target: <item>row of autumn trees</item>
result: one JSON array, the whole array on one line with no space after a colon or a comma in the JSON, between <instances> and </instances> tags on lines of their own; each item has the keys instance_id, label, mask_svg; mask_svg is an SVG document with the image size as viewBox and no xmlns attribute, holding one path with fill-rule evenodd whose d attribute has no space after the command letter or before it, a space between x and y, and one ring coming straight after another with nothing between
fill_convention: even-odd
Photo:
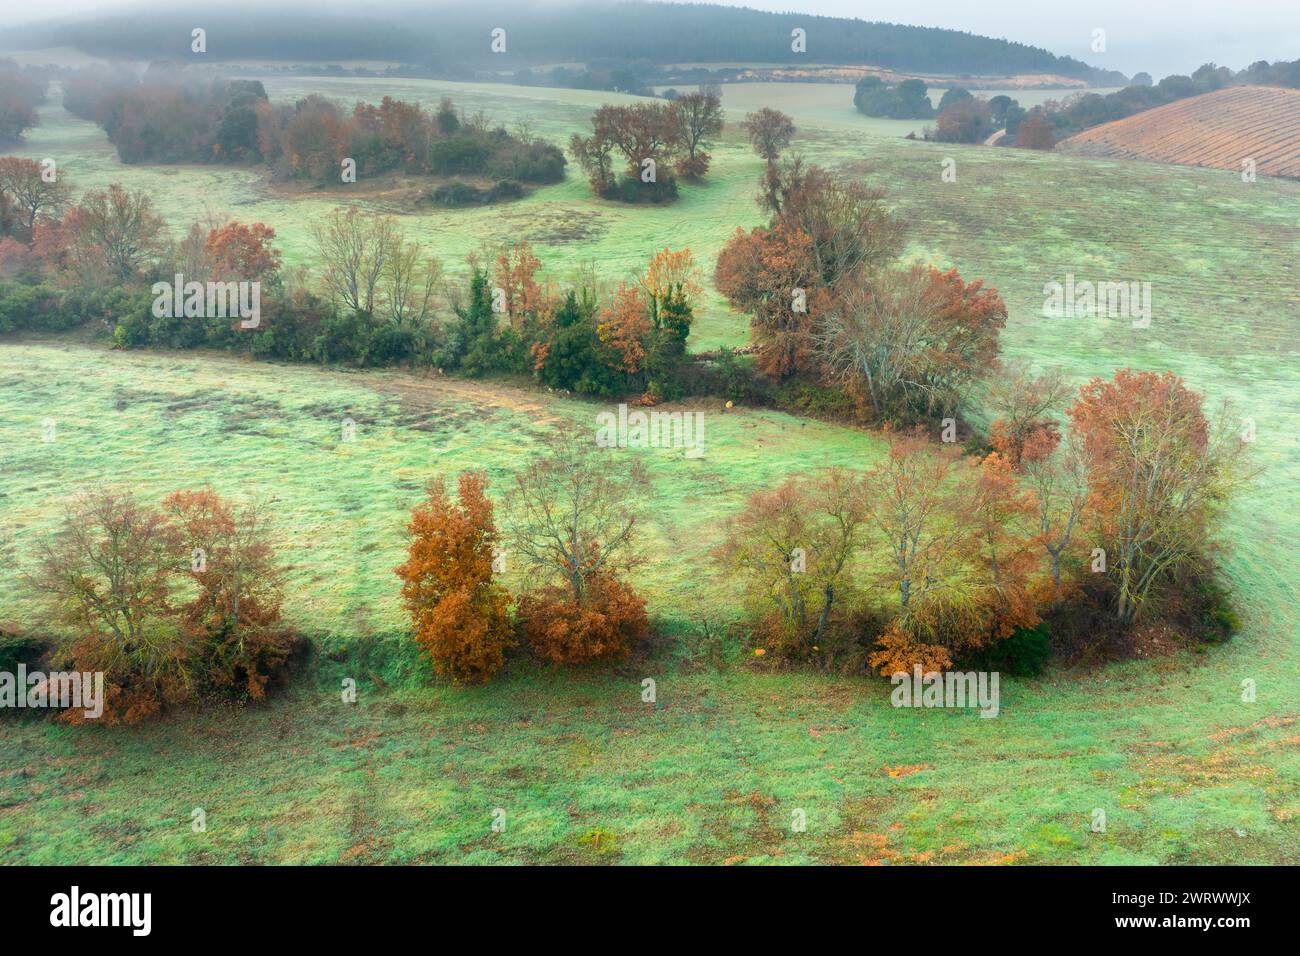
<instances>
[{"instance_id":1,"label":"row of autumn trees","mask_svg":"<svg viewBox=\"0 0 1300 956\"><path fill-rule=\"evenodd\" d=\"M817 660L890 673L994 660L1010 644L1015 668L1040 662L1048 654L1042 620L1093 622L1099 605L1121 629L1155 616L1186 623L1188 636L1200 640L1231 634L1235 620L1213 578L1216 531L1234 490L1246 479L1245 444L1223 415L1207 420L1201 399L1175 375L1125 371L1084 384L1066 411L1066 435L1055 415L1067 397L1060 378L1011 367L987 396L998 413L990 452L970 459L917 433L885 430L886 452L878 464L861 472L833 468L754 494L730 522L713 556L720 571L742 581L752 644L793 663ZM461 473L454 498L439 476L409 518L406 559L396 570L415 638L438 672L458 682L486 682L503 667L512 648L523 644L538 661L567 666L622 659L650 633L646 607L628 579L646 560L639 538L640 505L651 497L648 477L636 453L597 447L586 430L567 427L550 432L537 455L508 480L500 529L483 472ZM54 651L52 666L105 673L107 721L134 722L189 699L256 700L283 676L298 639L281 615L285 576L269 533L267 504L232 504L209 489L173 493L154 508L121 491L102 488L75 501L29 579L71 636ZM513 596L502 582L506 573L531 587Z\"/></svg>"},{"instance_id":2,"label":"row of autumn trees","mask_svg":"<svg viewBox=\"0 0 1300 956\"><path fill-rule=\"evenodd\" d=\"M432 114L418 104L385 97L379 104L357 103L350 109L316 93L291 104L271 104L261 81L195 77L151 67L141 78L128 71L87 68L64 80L64 104L72 113L101 125L125 163L266 162L281 176L337 183L343 181L343 161L353 160L357 178L397 171L415 175L474 176L523 183L551 183L563 180L566 160L560 149L533 136L525 126L513 133L491 124L483 113L465 117L446 97Z\"/></svg>"},{"instance_id":3,"label":"row of autumn trees","mask_svg":"<svg viewBox=\"0 0 1300 956\"><path fill-rule=\"evenodd\" d=\"M60 330L98 317L108 324L118 347L231 348L281 360L378 366L409 364L476 376L491 373L529 374L550 388L600 396L641 395L651 402L677 397L696 387L686 346L703 277L689 250L660 250L639 274L613 285L590 269L577 274L567 289L539 276L542 264L525 241L472 256L468 280L446 280L442 265L402 231L392 217L366 215L356 207L339 208L311 228L316 270L284 270L271 227L213 218L174 236L146 193L116 186L87 192L74 204L66 176L48 181L38 163L13 156L0 159L0 333L16 328ZM241 328L241 317L155 312L151 287L157 281L170 286L178 273L185 282L258 282L261 314L256 328Z\"/></svg>"},{"instance_id":4,"label":"row of autumn trees","mask_svg":"<svg viewBox=\"0 0 1300 956\"><path fill-rule=\"evenodd\" d=\"M1009 365L986 394L996 413L989 452L969 457L920 433L885 429L886 454L867 470L828 469L753 495L730 521L713 555L718 571L743 583L745 626L756 649L789 662L872 668L882 674L946 669L977 661L1019 669L1040 668L1051 651L1047 624L1116 631L1158 618L1194 641L1223 639L1235 629L1235 617L1214 577L1216 532L1234 491L1247 479L1246 444L1223 413L1210 422L1200 397L1174 375L1122 370L1111 380L1093 379L1072 400L1059 375ZM511 647L522 643L540 660L569 665L623 657L649 632L643 600L630 585L627 572L646 561L637 538L637 502L646 500L647 478L634 453L595 447L590 435L566 428L550 435L543 453L510 480L504 499L505 525L499 529L483 472L462 473L454 498L440 477L409 520L408 560L397 569L416 637L438 671L460 682L484 682L504 666ZM534 589L513 597L500 581L509 562Z\"/></svg>"},{"instance_id":5,"label":"row of autumn trees","mask_svg":"<svg viewBox=\"0 0 1300 956\"><path fill-rule=\"evenodd\" d=\"M1082 386L1066 413L1070 429L1063 435L1057 416L1068 395L1059 377L1011 366L988 389L988 404L996 413L989 452L966 458L952 445L934 444L918 432L886 431L887 452L879 464L862 472L835 469L758 493L733 520L717 557L745 581L747 619L758 645L790 661L824 660L865 662L882 673L940 670L977 660L1033 669L1049 654L1049 628L1098 628L1084 639L1095 643L1153 617L1184 628L1192 641L1223 639L1235 629L1235 617L1214 577L1215 534L1233 491L1247 479L1246 442L1224 412L1209 422L1199 396L1173 374L1120 370L1111 381L1095 379Z\"/></svg>"},{"instance_id":6,"label":"row of autumn trees","mask_svg":"<svg viewBox=\"0 0 1300 956\"><path fill-rule=\"evenodd\" d=\"M28 583L47 599L54 619L69 635L49 652L49 667L105 674L105 721L130 724L187 701L257 701L286 677L287 665L301 641L281 616L286 574L269 529L269 503L234 504L209 489L171 493L156 508L119 489L101 488L77 498L42 550ZM463 473L455 500L440 477L430 483L428 498L411 513L407 559L397 570L417 643L429 654L437 671L461 682L483 682L503 666L508 649L524 642L540 661L568 666L621 658L650 632L644 602L625 580L638 561L635 503L645 496L647 477L635 459L610 460L584 435L565 429L546 438L542 452L512 478L509 495L510 519L505 535L498 533L482 473ZM514 598L499 581L507 563L535 588ZM80 710L69 710L63 720L85 720Z\"/></svg>"}]
</instances>

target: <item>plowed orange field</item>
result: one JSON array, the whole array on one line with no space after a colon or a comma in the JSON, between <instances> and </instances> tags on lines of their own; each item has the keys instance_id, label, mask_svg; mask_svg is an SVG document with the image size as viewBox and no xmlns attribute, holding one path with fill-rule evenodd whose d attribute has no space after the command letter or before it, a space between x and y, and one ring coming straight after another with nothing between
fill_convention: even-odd
<instances>
[{"instance_id":1,"label":"plowed orange field","mask_svg":"<svg viewBox=\"0 0 1300 956\"><path fill-rule=\"evenodd\" d=\"M1144 160L1242 171L1244 159L1253 159L1257 173L1300 178L1300 90L1259 86L1238 86L1192 97L1093 128L1062 141L1057 148L1064 152L1090 156Z\"/></svg>"}]
</instances>

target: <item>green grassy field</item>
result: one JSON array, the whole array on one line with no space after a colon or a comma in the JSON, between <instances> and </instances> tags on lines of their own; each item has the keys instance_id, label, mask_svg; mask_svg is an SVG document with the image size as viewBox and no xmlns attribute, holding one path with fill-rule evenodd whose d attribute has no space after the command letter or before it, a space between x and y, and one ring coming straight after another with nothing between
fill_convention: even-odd
<instances>
[{"instance_id":1,"label":"green grassy field","mask_svg":"<svg viewBox=\"0 0 1300 956\"><path fill-rule=\"evenodd\" d=\"M880 186L909 226L909 256L986 278L1009 302L1005 350L1084 378L1122 365L1171 370L1256 421L1261 480L1231 515L1228 568L1247 626L1227 647L1002 683L1002 715L891 709L886 681L757 671L732 645L705 642L701 627L735 615L736 590L706 563L721 521L753 490L825 464L868 465L881 449L871 433L706 402L705 457L646 451L654 488L645 504L648 565L636 576L663 637L651 652L612 671L557 673L517 662L490 687L463 690L434 682L405 639L392 568L401 561L401 522L430 473L485 466L498 488L531 452L539 431L560 418L593 425L597 406L505 384L260 364L225 356L113 352L84 337L0 342L0 618L28 619L39 612L21 578L68 495L96 481L129 485L147 498L208 481L221 493L270 495L292 569L287 612L321 647L321 656L285 697L252 710L180 715L121 731L6 719L0 725L0 862L843 862L1300 863L1300 630L1295 587L1300 418L1295 332L1300 314L1300 184L1188 169L910 142L861 125L799 113L798 86L791 103L806 154ZM760 164L728 133L710 180L670 208L629 210L592 200L576 176L509 206L401 217L451 263L481 241L528 236L556 277L588 258L614 273L639 267L656 247L689 245L709 265L733 227L759 221L751 199ZM22 152L53 157L79 186L145 186L179 229L210 207L276 226L290 261L306 261L309 218L336 198L278 199L247 169L121 167L97 129L69 117L53 102ZM274 79L267 87L275 99L319 88L341 98L399 96L435 103L441 94L561 140L608 94L412 81ZM1125 321L1043 319L1041 285L1066 276L1153 282L1152 328L1133 331ZM693 347L745 340L745 323L714 297L706 306ZM338 682L349 675L361 685L357 705L341 703ZM642 678L657 680L658 703L641 703ZM943 158L957 160L957 183L940 182ZM359 423L356 442L341 441L343 416ZM207 833L191 832L190 812L207 811ZM1090 832L1093 809L1106 810L1107 832ZM1256 681L1258 701L1242 703L1241 680ZM57 441L39 440L44 419L57 421ZM807 832L790 831L793 810L807 812ZM507 811L505 832L490 830L494 808Z\"/></svg>"}]
</instances>

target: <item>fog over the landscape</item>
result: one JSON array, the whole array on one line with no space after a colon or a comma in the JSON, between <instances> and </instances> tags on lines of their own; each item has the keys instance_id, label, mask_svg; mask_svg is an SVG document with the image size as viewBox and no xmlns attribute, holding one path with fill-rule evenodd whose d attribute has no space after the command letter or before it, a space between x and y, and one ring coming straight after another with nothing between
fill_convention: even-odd
<instances>
[{"instance_id":1,"label":"fog over the landscape","mask_svg":"<svg viewBox=\"0 0 1300 956\"><path fill-rule=\"evenodd\" d=\"M1239 69L1259 59L1275 60L1300 58L1300 3L1290 0L1151 0L1140 4L1127 0L1097 0L1087 3L1046 3L1041 0L1005 0L977 5L966 0L935 0L919 5L909 0L877 0L868 4L855 0L718 0L724 4L779 12L794 11L952 29L1027 43L1104 68L1117 69L1129 74L1143 69L1158 78L1169 73L1187 73L1209 61ZM0 26L91 12L106 12L153 4L124 3L120 0L49 0L29 6L6 0L0 7ZM347 0L316 0L303 6L363 16L411 5L399 3L357 4ZM1106 52L1093 52L1093 30L1106 31ZM169 10L189 5L199 10L212 8L210 0L168 3ZM221 4L223 10L239 4ZM419 4L425 11L434 4Z\"/></svg>"}]
</instances>

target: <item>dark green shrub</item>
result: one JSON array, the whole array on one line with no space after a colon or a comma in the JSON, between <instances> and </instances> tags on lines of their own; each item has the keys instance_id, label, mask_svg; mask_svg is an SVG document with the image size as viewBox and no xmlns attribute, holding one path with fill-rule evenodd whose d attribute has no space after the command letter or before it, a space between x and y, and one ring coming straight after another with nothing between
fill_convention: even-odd
<instances>
[{"instance_id":1,"label":"dark green shrub","mask_svg":"<svg viewBox=\"0 0 1300 956\"><path fill-rule=\"evenodd\" d=\"M826 419L842 420L852 418L855 411L855 404L843 389L832 386L826 386L800 381L794 381L784 384L776 390L774 397L778 408L799 414Z\"/></svg>"},{"instance_id":2,"label":"dark green shrub","mask_svg":"<svg viewBox=\"0 0 1300 956\"><path fill-rule=\"evenodd\" d=\"M720 396L737 404L760 404L768 401L767 382L756 371L754 357L737 355L728 349L722 349L713 363L712 371L713 389Z\"/></svg>"},{"instance_id":3,"label":"dark green shrub","mask_svg":"<svg viewBox=\"0 0 1300 956\"><path fill-rule=\"evenodd\" d=\"M536 141L526 144L513 139L501 145L486 164L485 172L492 178L518 180L524 182L543 184L560 182L564 180L566 161L563 152L552 144Z\"/></svg>"},{"instance_id":4,"label":"dark green shrub","mask_svg":"<svg viewBox=\"0 0 1300 956\"><path fill-rule=\"evenodd\" d=\"M0 672L15 673L19 664L24 664L30 669L37 667L52 646L52 642L46 639L20 633L16 627L8 624L0 623Z\"/></svg>"},{"instance_id":5,"label":"dark green shrub","mask_svg":"<svg viewBox=\"0 0 1300 956\"><path fill-rule=\"evenodd\" d=\"M436 205L452 208L483 204L520 198L525 194L524 188L517 182L507 179L498 182L488 189L481 189L458 180L438 186L427 193L426 200Z\"/></svg>"},{"instance_id":6,"label":"dark green shrub","mask_svg":"<svg viewBox=\"0 0 1300 956\"><path fill-rule=\"evenodd\" d=\"M330 315L321 323L319 332L312 344L312 356L314 361L324 364L360 364L368 348L372 318L363 312L344 315Z\"/></svg>"},{"instance_id":7,"label":"dark green shrub","mask_svg":"<svg viewBox=\"0 0 1300 956\"><path fill-rule=\"evenodd\" d=\"M21 329L39 328L40 315L54 308L52 294L41 286L22 283L0 283L0 333Z\"/></svg>"},{"instance_id":8,"label":"dark green shrub","mask_svg":"<svg viewBox=\"0 0 1300 956\"><path fill-rule=\"evenodd\" d=\"M116 347L128 349L145 347L151 343L153 317L147 309L140 309L118 318L113 331L113 339Z\"/></svg>"},{"instance_id":9,"label":"dark green shrub","mask_svg":"<svg viewBox=\"0 0 1300 956\"><path fill-rule=\"evenodd\" d=\"M1199 578L1196 584L1196 593L1200 606L1200 622L1205 640L1211 643L1223 643L1229 640L1240 630L1242 623L1238 613L1233 605L1230 591L1211 576Z\"/></svg>"},{"instance_id":10,"label":"dark green shrub","mask_svg":"<svg viewBox=\"0 0 1300 956\"><path fill-rule=\"evenodd\" d=\"M431 173L435 175L477 174L484 170L491 152L488 145L469 134L459 134L445 140L436 141L429 147L428 166Z\"/></svg>"},{"instance_id":11,"label":"dark green shrub","mask_svg":"<svg viewBox=\"0 0 1300 956\"><path fill-rule=\"evenodd\" d=\"M408 362L414 358L421 343L418 331L408 326L400 326L393 323L383 323L375 327L368 338L361 359L363 364L373 366L388 366Z\"/></svg>"},{"instance_id":12,"label":"dark green shrub","mask_svg":"<svg viewBox=\"0 0 1300 956\"><path fill-rule=\"evenodd\" d=\"M593 305L585 301L579 302L574 292L570 291L563 306L555 314L545 344L545 360L537 374L543 383L553 388L586 394L611 396L621 393L626 385L626 378L622 371L620 358L611 348L600 341L596 331Z\"/></svg>"},{"instance_id":13,"label":"dark green shrub","mask_svg":"<svg viewBox=\"0 0 1300 956\"><path fill-rule=\"evenodd\" d=\"M661 171L658 181L651 183L643 183L638 177L624 176L603 198L615 199L630 204L659 204L675 201L678 197L678 185L676 179L672 174Z\"/></svg>"},{"instance_id":14,"label":"dark green shrub","mask_svg":"<svg viewBox=\"0 0 1300 956\"><path fill-rule=\"evenodd\" d=\"M1049 625L1044 621L1032 628L1019 628L1010 636L989 646L962 662L962 666L978 670L995 671L1020 677L1037 676L1043 672L1051 656L1051 638Z\"/></svg>"}]
</instances>

